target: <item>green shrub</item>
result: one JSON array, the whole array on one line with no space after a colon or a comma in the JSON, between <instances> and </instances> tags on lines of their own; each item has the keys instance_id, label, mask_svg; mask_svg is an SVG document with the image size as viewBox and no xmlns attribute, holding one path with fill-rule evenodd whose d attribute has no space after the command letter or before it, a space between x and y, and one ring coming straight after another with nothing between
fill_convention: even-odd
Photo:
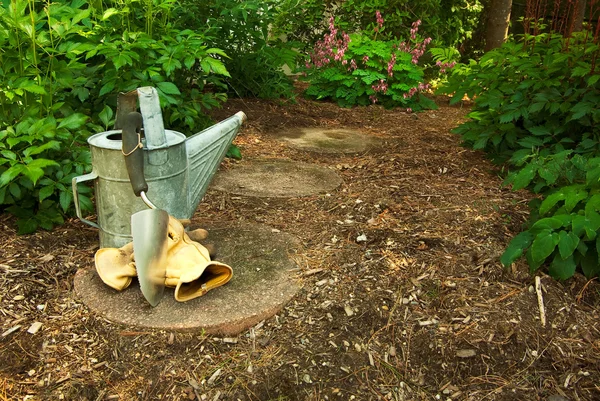
<instances>
[{"instance_id":1,"label":"green shrub","mask_svg":"<svg viewBox=\"0 0 600 401\"><path fill-rule=\"evenodd\" d=\"M420 19L423 23L421 28L424 35L434 38L437 46L455 47L472 37L478 25L483 6L480 0L426 0L422 1L398 0L394 1L380 0L367 1L357 0L347 0L342 2L318 0L282 0L279 13L272 28L276 35L285 35L288 40L299 42L304 46L299 48L305 52L316 43L328 30L330 15L338 16L336 23L339 29L349 32L356 32L373 29L376 24L372 18L378 10L386 17L386 27L380 34L382 40L392 40L410 29L412 22Z\"/></svg>"},{"instance_id":2,"label":"green shrub","mask_svg":"<svg viewBox=\"0 0 600 401\"><path fill-rule=\"evenodd\" d=\"M536 199L531 206L533 211L528 229L514 237L500 259L503 264L508 266L520 257L525 255L532 274L547 261L550 275L563 280L573 276L579 266L586 277L591 278L600 275L600 158L588 159L584 166L579 166L579 172L585 172L584 182L555 188L547 192L543 201ZM575 163L582 163L582 157Z\"/></svg>"},{"instance_id":3,"label":"green shrub","mask_svg":"<svg viewBox=\"0 0 600 401\"><path fill-rule=\"evenodd\" d=\"M122 10L95 8L82 1L66 1L43 4L29 0L13 0L0 6L0 130L0 209L16 215L19 233L31 232L40 227L47 229L63 222L63 216L72 214L71 178L90 171L90 157L86 140L89 135L105 130L112 125L117 93L148 85L158 87L167 124L184 132L194 127L203 128L206 120L201 110L215 106L224 99L224 95L205 90L205 85L221 83L218 77L228 75L221 60L225 56L222 50L208 48L200 33L173 30L168 23L170 2L166 1L156 8L144 9L148 2L124 2ZM84 210L93 211L90 190L82 187L81 205ZM93 2L100 7L110 2Z\"/></svg>"},{"instance_id":4,"label":"green shrub","mask_svg":"<svg viewBox=\"0 0 600 401\"><path fill-rule=\"evenodd\" d=\"M460 135L467 146L489 152L496 161L516 163L537 151L543 156L571 149L578 153L595 155L599 150L598 131L593 128L600 118L600 109L594 106L600 101L599 75L591 70L598 51L598 45L585 40L585 35L579 35L568 40L555 33L527 38L521 42L504 44L501 48L488 52L478 63L473 61L468 65L455 67L444 92L453 94L452 104L459 102L465 95L474 99L474 106L469 116L471 120L457 128L454 132Z\"/></svg>"},{"instance_id":5,"label":"green shrub","mask_svg":"<svg viewBox=\"0 0 600 401\"><path fill-rule=\"evenodd\" d=\"M530 216L527 229L513 239L500 259L506 267L522 256L526 257L532 273L546 265L553 278L568 279L579 269L589 278L600 274L600 159L599 134L597 125L600 120L600 110L595 106L600 100L599 74L594 69L600 49L583 32L568 39L556 34L547 34L525 37L519 43L507 43L500 48L487 53L478 63L474 62L455 68L444 91L453 94L452 104L458 102L466 95L474 99L474 106L468 121L453 131L460 135L465 145L488 152L495 161L505 163L510 171L505 181L514 190L528 188L543 196L530 202Z\"/></svg>"},{"instance_id":6,"label":"green shrub","mask_svg":"<svg viewBox=\"0 0 600 401\"><path fill-rule=\"evenodd\" d=\"M378 40L379 31L383 29L384 22L381 14L377 13L377 24L371 37L364 33L347 34L338 30L333 23L335 18L331 17L329 31L322 41L317 42L303 71L305 75L302 79L309 81L310 85L306 92L307 96L317 99L332 99L343 107L350 107L354 105L366 105L378 102L387 107L405 106L409 111L435 107L435 103L419 93L429 88L428 84L423 83L424 78L423 67L419 66L418 62L432 38L423 39L417 36L420 21L416 21L411 28L410 40L403 42Z\"/></svg>"},{"instance_id":7,"label":"green shrub","mask_svg":"<svg viewBox=\"0 0 600 401\"><path fill-rule=\"evenodd\" d=\"M271 36L269 30L277 16L279 0L260 1L256 0L245 1L239 0L212 0L208 1L184 0L178 3L176 25L195 30L204 30L210 44L225 51L229 57L222 59L231 76L227 83L227 90L230 95L242 97L276 98L293 96L293 83L283 70L286 64L290 70L296 69L296 62L299 55L292 42L283 42L276 37Z\"/></svg>"}]
</instances>

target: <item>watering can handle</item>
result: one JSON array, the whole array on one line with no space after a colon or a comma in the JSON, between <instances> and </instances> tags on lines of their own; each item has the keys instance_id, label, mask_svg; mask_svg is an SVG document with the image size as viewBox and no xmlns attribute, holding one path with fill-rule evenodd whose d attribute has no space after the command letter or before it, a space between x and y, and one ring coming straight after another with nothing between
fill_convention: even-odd
<instances>
[{"instance_id":1,"label":"watering can handle","mask_svg":"<svg viewBox=\"0 0 600 401\"><path fill-rule=\"evenodd\" d=\"M74 203L77 217L83 222L93 227L100 229L100 227L97 223L87 220L82 217L81 209L79 200L78 183L93 180L98 178L98 174L93 170L91 173L80 176L74 177L72 180L72 186Z\"/></svg>"},{"instance_id":2,"label":"watering can handle","mask_svg":"<svg viewBox=\"0 0 600 401\"><path fill-rule=\"evenodd\" d=\"M117 114L115 124L115 129L122 129L129 113L137 110L137 104L139 99L139 104L144 123L144 130L146 141L146 146L147 150L163 149L168 146L163 121L158 93L156 89L152 87L141 87L137 89L126 93L120 93L117 102Z\"/></svg>"},{"instance_id":3,"label":"watering can handle","mask_svg":"<svg viewBox=\"0 0 600 401\"><path fill-rule=\"evenodd\" d=\"M133 190L136 196L141 196L142 192L148 192L148 185L145 179L144 172L144 157L141 140L141 129L143 125L142 115L137 112L129 112L125 118L122 129L122 152L125 157L126 166Z\"/></svg>"}]
</instances>

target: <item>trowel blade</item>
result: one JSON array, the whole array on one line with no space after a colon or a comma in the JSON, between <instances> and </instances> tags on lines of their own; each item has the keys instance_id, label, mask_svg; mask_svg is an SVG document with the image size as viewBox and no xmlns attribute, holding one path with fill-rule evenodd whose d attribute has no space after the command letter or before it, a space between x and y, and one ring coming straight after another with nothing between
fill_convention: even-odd
<instances>
[{"instance_id":1,"label":"trowel blade","mask_svg":"<svg viewBox=\"0 0 600 401\"><path fill-rule=\"evenodd\" d=\"M158 209L148 209L136 213L131 216L131 226L133 239L134 255L138 278L142 293L151 306L156 306L160 301L164 293L167 261L168 231L169 214L166 211Z\"/></svg>"}]
</instances>

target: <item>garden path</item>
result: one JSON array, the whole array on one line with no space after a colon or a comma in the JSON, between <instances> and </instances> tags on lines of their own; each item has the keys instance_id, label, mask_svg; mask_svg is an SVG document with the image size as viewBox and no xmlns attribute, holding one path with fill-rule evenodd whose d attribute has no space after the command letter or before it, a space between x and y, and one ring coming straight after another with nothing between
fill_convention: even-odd
<instances>
[{"instance_id":1,"label":"garden path","mask_svg":"<svg viewBox=\"0 0 600 401\"><path fill-rule=\"evenodd\" d=\"M579 276L562 284L541 274L548 324L541 326L538 302L527 267L521 262L506 272L497 258L525 220L530 194L502 189L498 170L480 153L459 147L459 139L448 131L464 120L468 107L450 107L439 98L440 109L414 114L374 107L349 109L299 99L297 103L254 100L231 100L213 115L218 121L242 109L249 118L237 140L244 156L241 161L225 161L220 170L225 173L263 159L285 159L333 170L343 179L341 185L324 193L283 198L247 196L210 189L192 222L202 227L217 223L259 223L299 238L300 248L293 256L303 288L279 314L234 337L133 328L110 323L84 306L71 290L76 269L91 265L98 233L74 220L53 231L18 237L11 217L2 214L0 264L2 331L0 342L0 394L9 399L236 400L433 400L548 400L550 396L589 401L599 399L600 367L600 286ZM321 153L291 146L278 136L284 129L317 128L358 130L373 139L372 146L358 153ZM36 320L43 324L36 334L26 332Z\"/></svg>"}]
</instances>

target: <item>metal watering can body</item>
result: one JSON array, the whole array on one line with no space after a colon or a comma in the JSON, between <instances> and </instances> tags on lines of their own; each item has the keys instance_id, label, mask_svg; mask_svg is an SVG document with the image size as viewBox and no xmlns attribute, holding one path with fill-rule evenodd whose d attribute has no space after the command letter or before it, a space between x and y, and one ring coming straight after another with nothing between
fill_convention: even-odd
<instances>
[{"instance_id":1,"label":"metal watering can body","mask_svg":"<svg viewBox=\"0 0 600 401\"><path fill-rule=\"evenodd\" d=\"M179 219L190 219L194 213L228 148L245 120L245 114L241 112L215 125L188 138L182 133L164 129L157 91L153 88L145 87L131 93L120 95L115 128L119 128L119 119L131 111L136 110L138 97L144 122L144 137L141 141L144 152L144 173L148 186L148 193L156 207L165 210L171 215ZM123 154L120 128L91 136L88 140L91 151L93 169L91 173L73 178L72 184L77 215L83 222L99 229L100 247L120 247L132 241L130 222L132 214L147 209L143 201L133 193L126 168ZM78 194L77 183L94 180L97 220L96 224L82 217Z\"/></svg>"}]
</instances>

